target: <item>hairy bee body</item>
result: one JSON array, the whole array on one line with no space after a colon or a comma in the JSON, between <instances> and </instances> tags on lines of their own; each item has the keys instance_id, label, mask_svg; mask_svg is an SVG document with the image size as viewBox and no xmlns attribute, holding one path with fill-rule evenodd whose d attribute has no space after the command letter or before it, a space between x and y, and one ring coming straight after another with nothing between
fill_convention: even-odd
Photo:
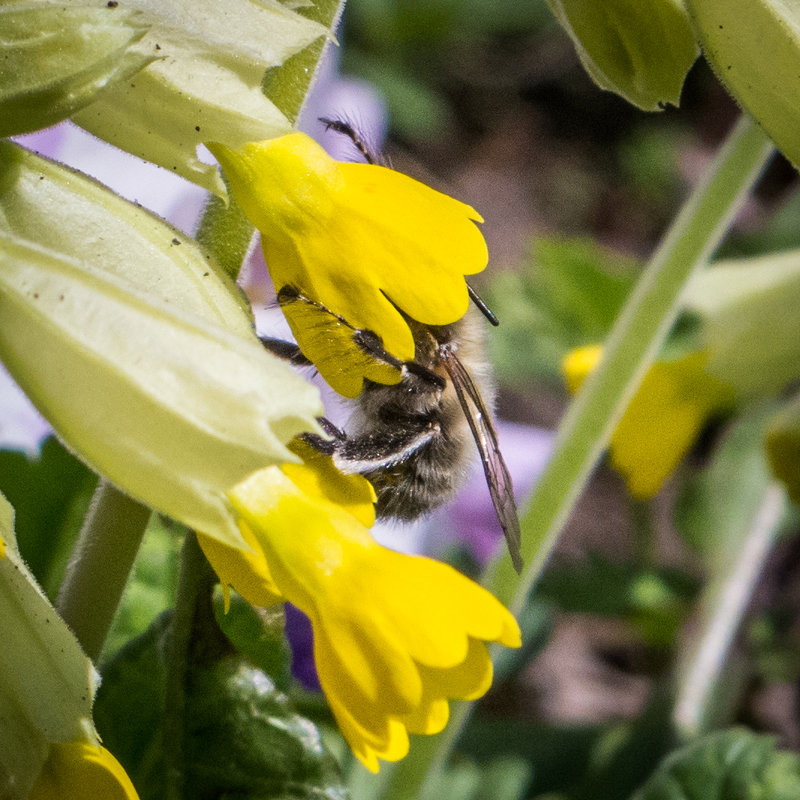
<instances>
[{"instance_id":1,"label":"hairy bee body","mask_svg":"<svg viewBox=\"0 0 800 800\"><path fill-rule=\"evenodd\" d=\"M415 363L442 380L439 386L423 373L407 371L399 384L387 385L366 381L347 429L347 438L337 442L333 458L342 471L362 473L373 485L377 495L376 513L379 517L412 520L448 502L464 482L477 454L469 424L443 360L443 354L448 351L457 356L467 369L485 403L491 407L495 393L490 370L484 359L480 322L471 310L462 320L448 326L430 327L409 320L415 343Z\"/></svg>"}]
</instances>

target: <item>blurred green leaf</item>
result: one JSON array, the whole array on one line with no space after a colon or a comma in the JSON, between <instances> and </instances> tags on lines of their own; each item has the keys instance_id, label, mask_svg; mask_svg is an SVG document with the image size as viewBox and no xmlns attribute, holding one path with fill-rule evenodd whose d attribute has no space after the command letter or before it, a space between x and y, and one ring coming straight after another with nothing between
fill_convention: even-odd
<instances>
[{"instance_id":1,"label":"blurred green leaf","mask_svg":"<svg viewBox=\"0 0 800 800\"><path fill-rule=\"evenodd\" d=\"M230 655L215 659L193 659L187 679L183 722L183 737L179 745L184 786L182 796L189 800L214 800L234 797L240 800L344 800L347 795L333 759L323 747L316 727L293 711L286 697L276 690L269 677L239 656ZM112 749L134 782L143 800L163 800L165 781L164 748L176 745L164 741L166 690L165 646L169 630L169 614L164 614L143 635L126 646L103 670L103 681L95 706L95 719L105 745Z\"/></svg>"},{"instance_id":2,"label":"blurred green leaf","mask_svg":"<svg viewBox=\"0 0 800 800\"><path fill-rule=\"evenodd\" d=\"M795 503L800 502L800 395L797 395L781 409L770 422L766 437L766 449L772 471L776 477L786 485L790 496Z\"/></svg>"},{"instance_id":3,"label":"blurred green leaf","mask_svg":"<svg viewBox=\"0 0 800 800\"><path fill-rule=\"evenodd\" d=\"M800 339L797 335L797 309L800 302L800 249L752 258L717 262L710 268L695 275L687 287L685 297L686 309L699 317L701 346L708 352L707 372L732 387L740 397L761 396L779 391L800 375Z\"/></svg>"},{"instance_id":4,"label":"blurred green leaf","mask_svg":"<svg viewBox=\"0 0 800 800\"><path fill-rule=\"evenodd\" d=\"M702 557L706 565L716 571L722 568L721 560L727 560L737 553L742 541L751 529L754 515L761 502L770 478L764 451L764 431L766 419L772 410L772 406L758 408L743 416L727 431L710 464L690 477L683 486L675 507L674 523L681 538Z\"/></svg>"},{"instance_id":5,"label":"blurred green leaf","mask_svg":"<svg viewBox=\"0 0 800 800\"><path fill-rule=\"evenodd\" d=\"M800 794L800 758L796 754L777 750L773 737L758 735L744 729L736 728L708 735L669 755L645 784L635 794L631 800L795 800Z\"/></svg>"},{"instance_id":6,"label":"blurred green leaf","mask_svg":"<svg viewBox=\"0 0 800 800\"><path fill-rule=\"evenodd\" d=\"M104 646L103 661L117 653L127 642L145 633L156 617L173 605L177 589L182 539L179 533L180 526L157 514L153 514L136 558L131 575Z\"/></svg>"},{"instance_id":7,"label":"blurred green leaf","mask_svg":"<svg viewBox=\"0 0 800 800\"><path fill-rule=\"evenodd\" d=\"M681 0L650 0L646 5L636 0L609 0L599 3L588 0L546 0L552 11L571 38L586 71L601 88L615 92L643 110L656 110L668 103L677 105L686 74L700 52L687 13Z\"/></svg>"},{"instance_id":8,"label":"blurred green leaf","mask_svg":"<svg viewBox=\"0 0 800 800\"><path fill-rule=\"evenodd\" d=\"M0 488L16 511L16 528L20 551L35 576L50 598L54 601L97 480L97 476L67 451L54 436L43 441L38 457L30 457L17 451L0 451Z\"/></svg>"},{"instance_id":9,"label":"blurred green leaf","mask_svg":"<svg viewBox=\"0 0 800 800\"><path fill-rule=\"evenodd\" d=\"M503 382L513 385L523 384L533 376L560 383L561 361L565 354L574 347L603 341L635 280L639 262L602 247L589 239L537 238L533 243L529 265L523 272L499 272L491 285L486 298L502 323L490 340L493 361Z\"/></svg>"},{"instance_id":10,"label":"blurred green leaf","mask_svg":"<svg viewBox=\"0 0 800 800\"><path fill-rule=\"evenodd\" d=\"M796 167L800 161L797 129L800 122L800 83L797 79L800 69L800 13L795 3L784 0L739 0L736 4L725 0L685 0L698 33L706 61L710 64L720 81L738 102L763 128Z\"/></svg>"},{"instance_id":11,"label":"blurred green leaf","mask_svg":"<svg viewBox=\"0 0 800 800\"><path fill-rule=\"evenodd\" d=\"M229 609L226 614L221 591L215 594L214 611L217 622L237 651L247 658L253 665L267 674L281 691L289 690L291 657L291 651L284 635L285 617L282 604L266 608L257 608L252 606L232 590Z\"/></svg>"},{"instance_id":12,"label":"blurred green leaf","mask_svg":"<svg viewBox=\"0 0 800 800\"><path fill-rule=\"evenodd\" d=\"M0 137L29 132L55 124L93 101L100 90L126 80L153 61L156 55L132 52L128 49L148 31L132 12L106 6L95 8L82 7L72 8L7 4L0 11Z\"/></svg>"},{"instance_id":13,"label":"blurred green leaf","mask_svg":"<svg viewBox=\"0 0 800 800\"><path fill-rule=\"evenodd\" d=\"M613 562L595 554L591 554L584 562L566 564L556 564L545 572L539 584L537 595L539 599L548 600L567 612L619 617L633 623L648 643L656 645L671 643L678 628L685 620L697 590L697 583L683 572L666 568L643 568L638 564Z\"/></svg>"}]
</instances>

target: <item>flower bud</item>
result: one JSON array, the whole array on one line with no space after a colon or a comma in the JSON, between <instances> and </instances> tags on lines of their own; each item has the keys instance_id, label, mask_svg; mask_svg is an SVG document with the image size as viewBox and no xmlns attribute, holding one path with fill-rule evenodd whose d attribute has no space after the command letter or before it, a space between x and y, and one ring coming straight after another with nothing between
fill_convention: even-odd
<instances>
[{"instance_id":1,"label":"flower bud","mask_svg":"<svg viewBox=\"0 0 800 800\"><path fill-rule=\"evenodd\" d=\"M599 87L615 92L643 110L656 110L668 103L678 105L684 80L699 51L686 11L681 0L602 0L547 0L551 10L572 39L584 67Z\"/></svg>"}]
</instances>

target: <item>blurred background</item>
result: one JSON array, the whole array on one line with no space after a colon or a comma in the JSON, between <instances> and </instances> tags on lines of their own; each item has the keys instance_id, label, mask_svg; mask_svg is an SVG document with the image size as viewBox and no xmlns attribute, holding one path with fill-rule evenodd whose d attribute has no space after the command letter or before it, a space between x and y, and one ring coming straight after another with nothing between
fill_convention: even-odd
<instances>
[{"instance_id":1,"label":"blurred background","mask_svg":"<svg viewBox=\"0 0 800 800\"><path fill-rule=\"evenodd\" d=\"M688 75L680 107L647 114L593 84L545 3L502 0L348 0L340 32L304 113L302 127L323 139L338 158L355 158L349 143L317 122L319 116L351 120L394 167L474 206L483 215L491 265L474 283L502 323L487 332L487 347L497 375L501 443L523 504L550 452L553 433L569 401L560 362L573 347L602 342L641 268L740 113L701 58ZM742 451L721 452L720 442L733 440L726 421L715 421L655 499L635 502L618 475L602 463L577 505L551 563L522 617L527 646L499 663L496 686L480 707L459 745L460 754L483 767L511 759L522 771L525 797L626 799L672 746L673 683L698 623L696 602L712 563L694 534L698 519L732 505ZM800 573L800 548L794 519L770 553L721 677L714 713L721 724L740 723L778 735L781 745L800 749ZM0 453L0 485L17 510L20 544L45 589L54 595L95 479L51 438L38 461L32 457L47 428L11 388L3 388L0 439L23 452ZM82 169L190 231L204 201L196 187L95 141L68 124L23 138L31 146ZM474 575L493 551L500 535L482 475L477 474L455 503L414 527L384 531L392 546L434 552ZM800 203L796 173L786 160L775 158L744 207L719 256L755 255L800 245ZM157 613L170 604L177 576L178 539L165 529L148 537L105 655L147 627ZM257 317L269 315L274 303L258 251L245 275ZM325 723L323 704L295 687L287 688L304 714ZM310 661L302 662L302 620L289 616L295 644L295 676L302 677ZM47 494L29 492L31 481L47 487Z\"/></svg>"}]
</instances>

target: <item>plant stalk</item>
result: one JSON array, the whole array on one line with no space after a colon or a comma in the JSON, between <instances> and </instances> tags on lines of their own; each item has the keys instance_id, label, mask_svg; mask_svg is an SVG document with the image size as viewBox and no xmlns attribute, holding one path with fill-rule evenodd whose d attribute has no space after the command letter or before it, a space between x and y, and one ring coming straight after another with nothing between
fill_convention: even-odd
<instances>
[{"instance_id":1,"label":"plant stalk","mask_svg":"<svg viewBox=\"0 0 800 800\"><path fill-rule=\"evenodd\" d=\"M528 569L517 576L504 552L487 570L483 583L516 613L521 610L555 546L569 513L603 452L614 429L666 337L679 311L681 290L692 274L706 263L724 235L774 149L764 132L748 117L742 115L702 179L686 201L648 265L617 320L605 346L603 361L587 380L561 422L551 458L522 517L522 554ZM445 763L474 705L464 702L455 706L449 726L440 736L436 747L415 745L401 769L396 770L384 796L388 800L409 800L419 796Z\"/></svg>"},{"instance_id":2,"label":"plant stalk","mask_svg":"<svg viewBox=\"0 0 800 800\"><path fill-rule=\"evenodd\" d=\"M57 599L56 607L62 617L72 630L88 657L97 662L100 655L134 562L151 514L151 509L128 497L102 478L96 489Z\"/></svg>"}]
</instances>

